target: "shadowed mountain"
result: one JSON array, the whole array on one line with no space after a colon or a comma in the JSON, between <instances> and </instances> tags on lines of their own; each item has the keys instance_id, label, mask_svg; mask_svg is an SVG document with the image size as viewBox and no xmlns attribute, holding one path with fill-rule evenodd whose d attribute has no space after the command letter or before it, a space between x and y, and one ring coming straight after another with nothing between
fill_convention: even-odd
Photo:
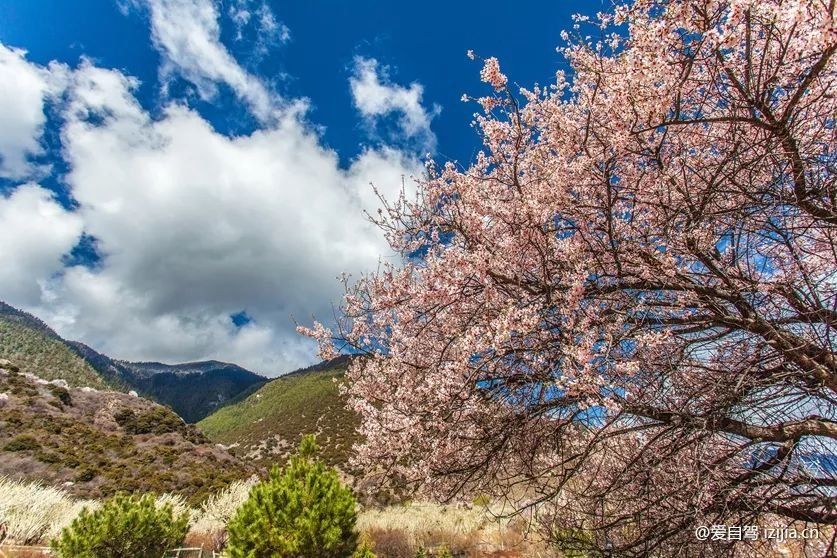
<instances>
[{"instance_id":1,"label":"shadowed mountain","mask_svg":"<svg viewBox=\"0 0 837 558\"><path fill-rule=\"evenodd\" d=\"M169 406L189 423L197 422L240 394L249 392L267 382L266 378L236 365L213 360L172 365L155 362L131 362L112 359L79 342L69 342L71 346L87 361L103 374L115 374L142 395Z\"/></svg>"},{"instance_id":2,"label":"shadowed mountain","mask_svg":"<svg viewBox=\"0 0 837 558\"><path fill-rule=\"evenodd\" d=\"M157 401L169 405L188 422L197 422L242 393L248 392L266 383L267 379L236 365L214 361L169 366L169 370L160 369L157 365L153 372L148 371L147 363L122 363L135 373L132 383L138 390Z\"/></svg>"}]
</instances>

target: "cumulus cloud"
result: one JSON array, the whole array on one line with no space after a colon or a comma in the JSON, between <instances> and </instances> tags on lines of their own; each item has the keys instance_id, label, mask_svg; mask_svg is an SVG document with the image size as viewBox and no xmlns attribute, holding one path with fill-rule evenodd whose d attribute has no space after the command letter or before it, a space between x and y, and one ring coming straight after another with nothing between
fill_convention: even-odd
<instances>
[{"instance_id":1,"label":"cumulus cloud","mask_svg":"<svg viewBox=\"0 0 837 558\"><path fill-rule=\"evenodd\" d=\"M3 298L27 305L34 305L41 302L47 282L63 269L62 256L71 250L77 242L82 232L82 219L56 202L52 193L36 184L28 183L18 187L7 196L0 198L0 278Z\"/></svg>"},{"instance_id":2,"label":"cumulus cloud","mask_svg":"<svg viewBox=\"0 0 837 558\"><path fill-rule=\"evenodd\" d=\"M368 150L346 169L340 169L337 155L323 146L298 113L287 112L273 125L246 136L230 138L216 132L199 114L181 105L171 104L160 119L152 119L133 96L134 81L117 71L98 68L85 61L74 73L67 94L66 122L61 137L70 171L66 179L79 206L72 215L95 240L102 259L95 269L77 266L66 269L59 279L50 282L38 311L62 333L120 358L179 361L205 357L231 360L265 373L285 371L313 360L310 343L296 335L291 317L307 322L313 314L328 318L340 295L337 277L342 271L357 272L374 268L387 249L379 232L362 215L375 206L370 180L391 196L401 187L402 176L420 172L419 161L394 149ZM245 309L254 322L236 328L229 315ZM57 258L72 246L71 240L54 252ZM46 269L30 277L49 275L54 270ZM79 225L71 232L78 238ZM7 284L0 282L5 297Z\"/></svg>"},{"instance_id":3,"label":"cumulus cloud","mask_svg":"<svg viewBox=\"0 0 837 558\"><path fill-rule=\"evenodd\" d=\"M63 75L62 66L54 65L51 71L25 61L25 50L12 49L0 44L0 131L0 178L21 179L30 176L35 169L28 158L41 153L40 137L46 119L43 108L45 99L57 89Z\"/></svg>"},{"instance_id":4,"label":"cumulus cloud","mask_svg":"<svg viewBox=\"0 0 837 558\"><path fill-rule=\"evenodd\" d=\"M429 111L422 106L423 86L415 82L406 87L390 83L386 69L381 67L376 59L356 57L354 61L353 73L349 81L354 104L360 113L371 123L382 117L394 113L399 113L399 126L405 137L417 139L423 147L433 150L436 139L430 128L431 120L440 110L438 106Z\"/></svg>"},{"instance_id":5,"label":"cumulus cloud","mask_svg":"<svg viewBox=\"0 0 837 558\"><path fill-rule=\"evenodd\" d=\"M221 41L218 8L213 0L134 0L149 6L152 40L165 59L162 68L163 74L177 74L195 85L200 95L207 100L217 95L217 84L222 83L230 87L260 121L267 122L275 118L281 99L267 87L261 79L242 68ZM278 25L269 10L259 16Z\"/></svg>"},{"instance_id":6,"label":"cumulus cloud","mask_svg":"<svg viewBox=\"0 0 837 558\"><path fill-rule=\"evenodd\" d=\"M4 49L14 64L23 64L48 87L37 90L42 103L55 79L64 87L60 106L61 152L69 171L63 178L74 203L61 205L50 192L33 183L22 184L0 201L0 298L38 314L68 339L80 340L115 358L177 362L212 358L235 362L271 376L314 361L314 344L296 334L292 317L307 324L313 315L328 320L340 295L339 274L374 270L381 258L392 258L381 234L363 215L379 205L369 182L391 199L423 168L414 155L391 147L369 148L347 166L342 166L336 153L324 146L315 126L307 122L304 103L277 100L257 79L243 71L218 40L217 9L209 0L149 0L153 39L164 54L164 64L211 93L216 83L228 83L263 121L261 129L233 138L219 133L198 112L174 100L153 118L134 96L139 82L120 71L98 67L84 59L74 71L55 64L45 68L26 63L23 52ZM375 82L389 101L373 102L377 90L359 97L369 115L403 112L405 130L427 130L431 116L420 108L421 88L416 83L405 89L382 80L373 66L374 79L358 73L360 92ZM92 239L98 256L95 266L65 256L83 239ZM44 119L35 115L28 137L37 138ZM0 97L0 115L16 105L5 96ZM252 320L242 325L231 318L243 310ZM37 140L21 153L37 153ZM10 134L0 128L0 143Z\"/></svg>"}]
</instances>

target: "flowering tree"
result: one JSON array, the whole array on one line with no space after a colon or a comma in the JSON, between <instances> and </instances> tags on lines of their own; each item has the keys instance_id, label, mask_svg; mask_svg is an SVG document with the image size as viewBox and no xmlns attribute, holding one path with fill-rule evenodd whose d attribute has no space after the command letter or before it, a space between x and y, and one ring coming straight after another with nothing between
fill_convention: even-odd
<instances>
[{"instance_id":1,"label":"flowering tree","mask_svg":"<svg viewBox=\"0 0 837 558\"><path fill-rule=\"evenodd\" d=\"M837 440L837 159L834 152L837 123L834 0L637 0L591 22L598 39L570 38L563 51L572 69L571 83L560 74L550 88L511 89L495 58L485 60L481 78L493 88L475 119L486 148L466 170L450 162L419 182L417 195L385 204L376 220L408 262L402 267L387 266L348 287L340 330L333 333L321 325L304 331L319 338L326 354L338 338L367 356L351 363L348 392L363 420L360 459L446 498L474 491L513 498L519 509L537 509L545 529L565 546L611 548L616 555L731 555L733 542L701 542L693 535L696 526L718 524L737 526L775 521L834 526Z\"/></svg>"}]
</instances>

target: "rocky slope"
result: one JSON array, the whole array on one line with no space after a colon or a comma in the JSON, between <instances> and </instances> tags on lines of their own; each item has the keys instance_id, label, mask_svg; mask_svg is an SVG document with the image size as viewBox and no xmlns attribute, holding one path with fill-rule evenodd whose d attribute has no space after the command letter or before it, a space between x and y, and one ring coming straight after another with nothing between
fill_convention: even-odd
<instances>
[{"instance_id":1,"label":"rocky slope","mask_svg":"<svg viewBox=\"0 0 837 558\"><path fill-rule=\"evenodd\" d=\"M139 397L117 392L97 390L89 387L75 388L62 380L47 381L19 370L17 366L7 361L0 361L0 476L64 486L72 495L85 498L105 497L120 491L176 492L194 503L234 480L249 476L254 470L211 442L195 427L187 424L169 409Z\"/></svg>"}]
</instances>

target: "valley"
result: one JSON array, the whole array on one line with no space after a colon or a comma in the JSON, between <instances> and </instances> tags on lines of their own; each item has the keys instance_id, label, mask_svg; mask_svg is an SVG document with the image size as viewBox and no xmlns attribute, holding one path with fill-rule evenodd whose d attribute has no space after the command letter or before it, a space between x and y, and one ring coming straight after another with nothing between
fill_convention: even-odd
<instances>
[{"instance_id":1,"label":"valley","mask_svg":"<svg viewBox=\"0 0 837 558\"><path fill-rule=\"evenodd\" d=\"M324 462L346 472L353 443L357 442L357 416L346 408L338 386L349 360L345 356L270 380L236 365L215 361L169 364L154 362L131 362L113 359L82 343L66 340L33 315L0 302L0 476L22 481L39 481L65 488L70 495L85 498L112 496L117 491L171 493L196 501L236 480L255 474L264 476L273 464L283 464L305 433L317 434Z\"/></svg>"},{"instance_id":2,"label":"valley","mask_svg":"<svg viewBox=\"0 0 837 558\"><path fill-rule=\"evenodd\" d=\"M495 556L492 550L510 545L523 545L524 522L495 519L489 508L404 501L376 491L350 464L354 444L360 441L358 416L348 408L339 388L351 357L343 356L269 380L235 365L214 361L177 364L127 362L110 358L81 343L67 341L33 315L0 303L0 528L0 554L23 544L28 556L50 556L47 546L85 509L99 510L119 494L155 495L158 507L168 505L190 517L183 545L204 556L226 548L229 522L258 482L264 480L273 466L286 466L304 434L316 434L318 463L334 468L358 499L357 531L374 544L378 557L446 556L447 549L476 556Z\"/></svg>"}]
</instances>

